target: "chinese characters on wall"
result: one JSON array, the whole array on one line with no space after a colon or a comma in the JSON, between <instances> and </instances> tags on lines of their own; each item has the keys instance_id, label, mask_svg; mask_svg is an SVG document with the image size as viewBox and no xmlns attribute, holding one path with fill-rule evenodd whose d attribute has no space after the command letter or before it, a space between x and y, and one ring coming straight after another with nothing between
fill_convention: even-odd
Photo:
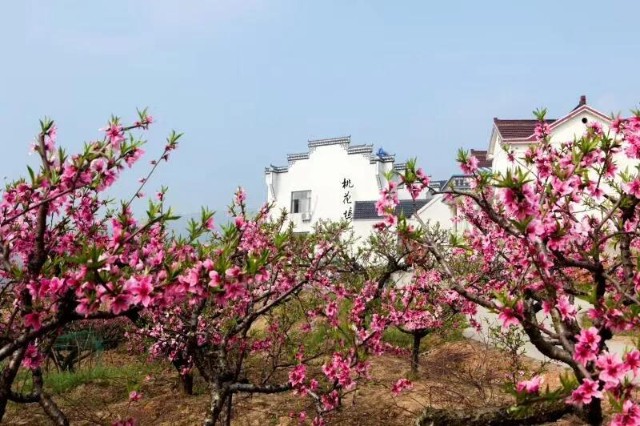
<instances>
[{"instance_id":1,"label":"chinese characters on wall","mask_svg":"<svg viewBox=\"0 0 640 426\"><path fill-rule=\"evenodd\" d=\"M343 212L343 218L347 220L352 220L353 217L352 198L351 190L354 186L349 178L344 178L341 183L341 185L343 192L343 199L342 201L345 208Z\"/></svg>"}]
</instances>

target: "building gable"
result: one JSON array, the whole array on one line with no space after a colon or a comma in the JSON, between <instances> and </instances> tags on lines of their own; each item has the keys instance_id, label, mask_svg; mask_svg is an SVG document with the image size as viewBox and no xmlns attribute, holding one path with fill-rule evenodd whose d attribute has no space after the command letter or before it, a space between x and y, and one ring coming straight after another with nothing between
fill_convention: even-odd
<instances>
[{"instance_id":1,"label":"building gable","mask_svg":"<svg viewBox=\"0 0 640 426\"><path fill-rule=\"evenodd\" d=\"M297 230L309 232L318 220L354 219L354 202L362 200L376 200L384 183L384 175L394 168L395 157L381 149L374 153L372 144L352 145L350 136L336 138L308 140L308 151L287 155L287 166L271 165L264 170L268 194L268 201L275 204L276 210L286 210L290 213L289 218Z\"/></svg>"},{"instance_id":2,"label":"building gable","mask_svg":"<svg viewBox=\"0 0 640 426\"><path fill-rule=\"evenodd\" d=\"M606 133L608 130L612 120L598 111L586 105L573 111L568 115L553 123L550 128L551 132L551 142L564 142L572 140L576 137L580 137L586 130L586 126L590 123L598 122Z\"/></svg>"},{"instance_id":3,"label":"building gable","mask_svg":"<svg viewBox=\"0 0 640 426\"><path fill-rule=\"evenodd\" d=\"M500 170L506 167L507 158L503 150L504 145L512 147L516 154L520 153L528 146L536 142L535 129L538 121L534 119L504 119L494 118L493 126L488 151L487 158L493 160L494 169ZM578 105L568 114L558 119L547 119L546 122L550 128L552 142L565 142L580 136L584 133L587 123L596 122L600 123L605 131L610 127L611 119L599 111L587 105L585 96L581 96Z\"/></svg>"}]
</instances>

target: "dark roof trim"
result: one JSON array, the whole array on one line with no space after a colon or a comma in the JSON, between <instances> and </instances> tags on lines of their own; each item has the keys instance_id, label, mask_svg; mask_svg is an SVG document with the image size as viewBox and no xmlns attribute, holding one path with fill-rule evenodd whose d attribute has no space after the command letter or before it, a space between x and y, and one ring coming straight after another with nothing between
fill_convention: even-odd
<instances>
[{"instance_id":1,"label":"dark roof trim","mask_svg":"<svg viewBox=\"0 0 640 426\"><path fill-rule=\"evenodd\" d=\"M284 173L288 172L288 166L276 166L272 165L269 167L265 167L265 174L274 173Z\"/></svg>"},{"instance_id":2,"label":"dark roof trim","mask_svg":"<svg viewBox=\"0 0 640 426\"><path fill-rule=\"evenodd\" d=\"M402 171L406 169L406 163L397 163L393 165L393 170L398 171Z\"/></svg>"},{"instance_id":3,"label":"dark roof trim","mask_svg":"<svg viewBox=\"0 0 640 426\"><path fill-rule=\"evenodd\" d=\"M354 204L354 209L353 220L364 220L381 219L382 217L378 216L375 205L376 205L376 201L356 201ZM430 201L431 197L425 199L415 200L400 200L398 205L395 210L396 215L404 214L407 218L416 213Z\"/></svg>"},{"instance_id":4,"label":"dark roof trim","mask_svg":"<svg viewBox=\"0 0 640 426\"><path fill-rule=\"evenodd\" d=\"M351 135L342 137L312 140L308 140L308 148L337 144L350 144L351 140Z\"/></svg>"},{"instance_id":5,"label":"dark roof trim","mask_svg":"<svg viewBox=\"0 0 640 426\"><path fill-rule=\"evenodd\" d=\"M372 155L370 158L370 163L373 164L377 162L387 163L388 162L394 162L395 160L395 155L391 155L383 156Z\"/></svg>"},{"instance_id":6,"label":"dark roof trim","mask_svg":"<svg viewBox=\"0 0 640 426\"><path fill-rule=\"evenodd\" d=\"M349 146L348 151L347 149L348 154L371 154L373 151L373 145L361 144L363 145L357 145Z\"/></svg>"},{"instance_id":7,"label":"dark roof trim","mask_svg":"<svg viewBox=\"0 0 640 426\"><path fill-rule=\"evenodd\" d=\"M307 152L303 152L305 153L301 153L287 154L287 161L290 162L298 160L307 159L309 158L309 153Z\"/></svg>"},{"instance_id":8,"label":"dark roof trim","mask_svg":"<svg viewBox=\"0 0 640 426\"><path fill-rule=\"evenodd\" d=\"M311 149L323 146L336 145L346 145L347 154L350 155L363 154L369 157L370 164L374 164L378 162L386 163L395 162L395 155L391 154L383 156L380 156L373 154L373 144L369 144L351 145L351 136L345 136L341 137L312 140L308 140L308 147ZM309 159L310 155L310 152L304 152L302 153L297 153L287 154L287 160L290 166L294 161ZM265 173L283 173L288 171L288 166L272 166L265 168Z\"/></svg>"}]
</instances>

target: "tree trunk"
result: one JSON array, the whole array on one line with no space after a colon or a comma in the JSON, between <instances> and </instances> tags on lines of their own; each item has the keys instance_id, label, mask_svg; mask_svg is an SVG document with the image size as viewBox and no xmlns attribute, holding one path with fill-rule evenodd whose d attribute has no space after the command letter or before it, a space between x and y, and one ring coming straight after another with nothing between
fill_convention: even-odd
<instances>
[{"instance_id":1,"label":"tree trunk","mask_svg":"<svg viewBox=\"0 0 640 426\"><path fill-rule=\"evenodd\" d=\"M602 411L601 400L594 398L590 404L584 406L581 413L581 417L591 425L595 426L599 426L603 424L603 415Z\"/></svg>"},{"instance_id":2,"label":"tree trunk","mask_svg":"<svg viewBox=\"0 0 640 426\"><path fill-rule=\"evenodd\" d=\"M422 339L430 333L430 329L417 329L410 331L403 331L410 333L413 337L412 351L411 358L411 372L418 375L419 367L420 347Z\"/></svg>"},{"instance_id":3,"label":"tree trunk","mask_svg":"<svg viewBox=\"0 0 640 426\"><path fill-rule=\"evenodd\" d=\"M419 369L419 363L420 347L421 341L423 336L419 333L413 332L413 342L411 360L411 371L413 374L417 374Z\"/></svg>"},{"instance_id":4,"label":"tree trunk","mask_svg":"<svg viewBox=\"0 0 640 426\"><path fill-rule=\"evenodd\" d=\"M2 374L0 378L0 422L2 422L11 391L12 386L25 353L27 347L21 347L15 351L13 355L10 357L9 361L2 371Z\"/></svg>"},{"instance_id":5,"label":"tree trunk","mask_svg":"<svg viewBox=\"0 0 640 426\"><path fill-rule=\"evenodd\" d=\"M187 364L180 359L177 359L172 362L179 374L181 387L183 391L186 395L193 395L193 374L190 372L183 375L182 371Z\"/></svg>"},{"instance_id":6,"label":"tree trunk","mask_svg":"<svg viewBox=\"0 0 640 426\"><path fill-rule=\"evenodd\" d=\"M47 415L56 426L68 426L69 422L64 414L50 397L44 390L44 385L41 367L33 371L33 380L36 391L39 396L39 403Z\"/></svg>"},{"instance_id":7,"label":"tree trunk","mask_svg":"<svg viewBox=\"0 0 640 426\"><path fill-rule=\"evenodd\" d=\"M193 374L191 373L187 373L185 374L181 374L180 377L181 386L183 391L186 395L193 395Z\"/></svg>"},{"instance_id":8,"label":"tree trunk","mask_svg":"<svg viewBox=\"0 0 640 426\"><path fill-rule=\"evenodd\" d=\"M225 426L231 426L232 410L232 401L233 395L234 394L230 393L226 404L226 410L224 422Z\"/></svg>"},{"instance_id":9,"label":"tree trunk","mask_svg":"<svg viewBox=\"0 0 640 426\"><path fill-rule=\"evenodd\" d=\"M55 403L46 393L41 394L39 403L47 415L52 421L55 425L60 426L69 426L69 422L64 414Z\"/></svg>"},{"instance_id":10,"label":"tree trunk","mask_svg":"<svg viewBox=\"0 0 640 426\"><path fill-rule=\"evenodd\" d=\"M224 410L228 398L230 395L229 390L217 384L214 385L211 385L211 394L210 411L208 417L205 419L204 426L216 426L224 424Z\"/></svg>"}]
</instances>

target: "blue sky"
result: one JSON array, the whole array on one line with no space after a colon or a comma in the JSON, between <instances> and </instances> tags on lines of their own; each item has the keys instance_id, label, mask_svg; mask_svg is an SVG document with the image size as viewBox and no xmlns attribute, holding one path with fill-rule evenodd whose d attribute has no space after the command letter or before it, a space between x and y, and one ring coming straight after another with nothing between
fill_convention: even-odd
<instances>
[{"instance_id":1,"label":"blue sky","mask_svg":"<svg viewBox=\"0 0 640 426\"><path fill-rule=\"evenodd\" d=\"M148 134L147 161L161 150L163 139L171 128L185 133L182 145L154 179L146 192L151 193L162 184L170 185L169 202L181 213L197 212L202 204L223 211L237 185L246 187L253 207L265 200L264 165L285 163L287 153L305 151L307 139L351 135L353 143L372 143L396 154L399 161L416 155L427 172L442 180L456 170L454 159L457 148L487 148L493 118L528 118L535 107L547 106L551 116L561 116L575 106L581 94L586 94L591 105L609 114L638 107L640 82L638 77L640 33L637 23L640 1L455 1L439 2L343 1L191 0L29 1L0 2L0 39L3 59L0 63L0 177L14 178L24 174L29 142L37 131L37 120L46 115L58 121L60 143L72 150L99 136L98 130L112 113L133 120L136 107L148 107L158 122ZM146 165L128 173L113 195L123 198L132 192Z\"/></svg>"}]
</instances>

